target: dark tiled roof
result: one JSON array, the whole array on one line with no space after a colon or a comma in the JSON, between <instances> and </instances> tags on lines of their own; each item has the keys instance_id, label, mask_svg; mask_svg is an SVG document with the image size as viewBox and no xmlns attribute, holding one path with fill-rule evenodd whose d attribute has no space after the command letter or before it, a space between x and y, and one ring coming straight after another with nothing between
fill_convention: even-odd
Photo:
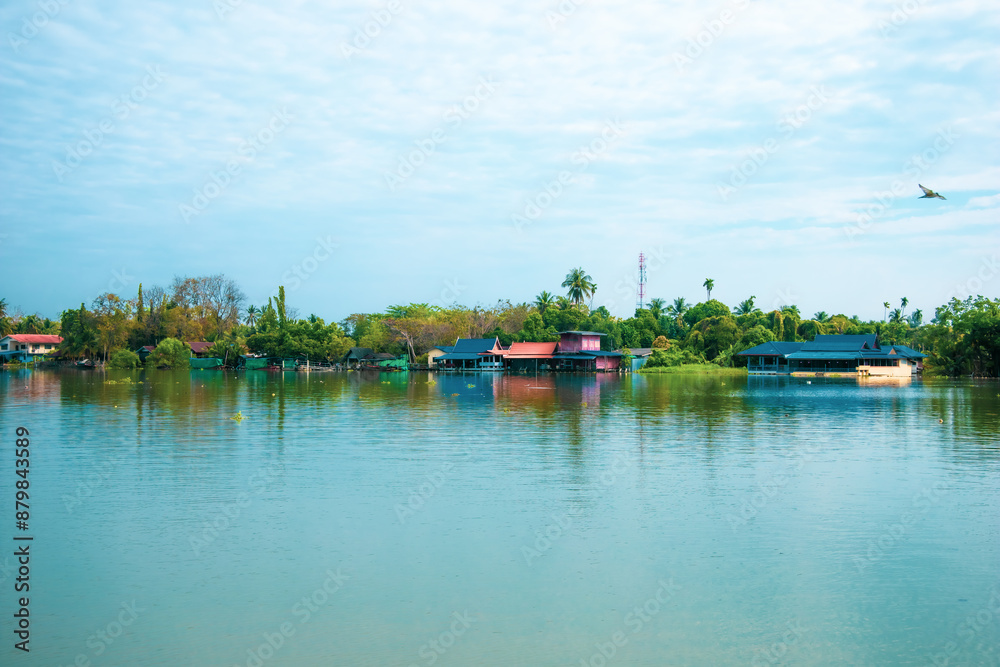
<instances>
[{"instance_id":1,"label":"dark tiled roof","mask_svg":"<svg viewBox=\"0 0 1000 667\"><path fill-rule=\"evenodd\" d=\"M805 343L799 342L770 341L745 350L737 354L737 356L785 356L799 351Z\"/></svg>"},{"instance_id":2,"label":"dark tiled roof","mask_svg":"<svg viewBox=\"0 0 1000 667\"><path fill-rule=\"evenodd\" d=\"M192 350L195 354L201 354L206 352L213 344L212 342L200 341L194 341L186 343Z\"/></svg>"}]
</instances>

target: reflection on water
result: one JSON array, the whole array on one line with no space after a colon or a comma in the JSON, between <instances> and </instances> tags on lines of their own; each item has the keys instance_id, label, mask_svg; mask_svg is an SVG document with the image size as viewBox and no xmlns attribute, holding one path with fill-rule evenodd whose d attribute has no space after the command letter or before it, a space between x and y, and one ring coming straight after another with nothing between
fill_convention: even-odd
<instances>
[{"instance_id":1,"label":"reflection on water","mask_svg":"<svg viewBox=\"0 0 1000 667\"><path fill-rule=\"evenodd\" d=\"M448 374L21 371L0 373L0 405L6 442L17 425L32 431L32 651L28 661L5 644L3 664L71 664L80 656L94 664L199 665L931 664L946 650L951 664L997 664L1000 628L993 592L1000 596L1000 385L989 382L766 377ZM9 580L9 567L0 556L0 579Z\"/></svg>"}]
</instances>

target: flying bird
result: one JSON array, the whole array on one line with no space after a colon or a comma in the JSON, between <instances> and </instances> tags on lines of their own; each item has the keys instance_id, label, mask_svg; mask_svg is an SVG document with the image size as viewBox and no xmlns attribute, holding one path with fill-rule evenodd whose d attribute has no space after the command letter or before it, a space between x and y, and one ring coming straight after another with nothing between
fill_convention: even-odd
<instances>
[{"instance_id":1,"label":"flying bird","mask_svg":"<svg viewBox=\"0 0 1000 667\"><path fill-rule=\"evenodd\" d=\"M939 198L945 200L946 198L939 194L919 184L918 184L924 194L921 198Z\"/></svg>"}]
</instances>

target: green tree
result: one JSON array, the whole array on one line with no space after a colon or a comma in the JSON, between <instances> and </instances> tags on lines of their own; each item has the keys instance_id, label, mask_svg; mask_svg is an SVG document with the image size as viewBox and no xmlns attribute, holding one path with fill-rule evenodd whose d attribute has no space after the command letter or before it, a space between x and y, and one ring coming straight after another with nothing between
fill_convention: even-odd
<instances>
[{"instance_id":1,"label":"green tree","mask_svg":"<svg viewBox=\"0 0 1000 667\"><path fill-rule=\"evenodd\" d=\"M650 301L648 309L655 319L659 320L665 309L665 300L660 298L655 298Z\"/></svg>"},{"instance_id":2,"label":"green tree","mask_svg":"<svg viewBox=\"0 0 1000 667\"><path fill-rule=\"evenodd\" d=\"M8 335L12 330L12 324L8 316L7 303L5 298L0 298L0 337Z\"/></svg>"},{"instance_id":3,"label":"green tree","mask_svg":"<svg viewBox=\"0 0 1000 667\"><path fill-rule=\"evenodd\" d=\"M755 296L751 296L751 297L741 302L734 311L736 315L747 315L751 314L755 310L754 306Z\"/></svg>"},{"instance_id":4,"label":"green tree","mask_svg":"<svg viewBox=\"0 0 1000 667\"><path fill-rule=\"evenodd\" d=\"M165 367L174 368L184 368L190 365L191 350L186 344L174 338L168 338L162 340L146 360L146 366L153 368Z\"/></svg>"},{"instance_id":5,"label":"green tree","mask_svg":"<svg viewBox=\"0 0 1000 667\"><path fill-rule=\"evenodd\" d=\"M568 274L562 284L562 287L567 288L569 299L575 304L581 304L585 298L590 298L596 290L597 286L591 277L581 268L575 268Z\"/></svg>"},{"instance_id":6,"label":"green tree","mask_svg":"<svg viewBox=\"0 0 1000 667\"><path fill-rule=\"evenodd\" d=\"M904 318L905 316L905 311L909 301L907 297L902 297L901 300L901 314Z\"/></svg>"},{"instance_id":7,"label":"green tree","mask_svg":"<svg viewBox=\"0 0 1000 667\"><path fill-rule=\"evenodd\" d=\"M108 364L110 368L130 370L137 368L140 364L140 359L138 355L130 350L123 349L119 349L112 353Z\"/></svg>"},{"instance_id":8,"label":"green tree","mask_svg":"<svg viewBox=\"0 0 1000 667\"><path fill-rule=\"evenodd\" d=\"M884 308L884 316L883 321L885 321L888 316L888 311L890 307L890 302L886 300L883 304Z\"/></svg>"},{"instance_id":9,"label":"green tree","mask_svg":"<svg viewBox=\"0 0 1000 667\"><path fill-rule=\"evenodd\" d=\"M555 304L555 300L552 294L547 291L543 291L535 298L534 304L540 314L544 315L545 311L551 306Z\"/></svg>"},{"instance_id":10,"label":"green tree","mask_svg":"<svg viewBox=\"0 0 1000 667\"><path fill-rule=\"evenodd\" d=\"M246 324L251 327L254 327L257 322L258 318L259 311L255 305L252 304L247 307L246 312Z\"/></svg>"},{"instance_id":11,"label":"green tree","mask_svg":"<svg viewBox=\"0 0 1000 667\"><path fill-rule=\"evenodd\" d=\"M706 278L703 284L707 291L707 301L711 301L711 292L714 287L714 279Z\"/></svg>"},{"instance_id":12,"label":"green tree","mask_svg":"<svg viewBox=\"0 0 1000 667\"><path fill-rule=\"evenodd\" d=\"M815 313L813 319L818 322L823 323L827 322L831 317L824 311L819 311Z\"/></svg>"}]
</instances>

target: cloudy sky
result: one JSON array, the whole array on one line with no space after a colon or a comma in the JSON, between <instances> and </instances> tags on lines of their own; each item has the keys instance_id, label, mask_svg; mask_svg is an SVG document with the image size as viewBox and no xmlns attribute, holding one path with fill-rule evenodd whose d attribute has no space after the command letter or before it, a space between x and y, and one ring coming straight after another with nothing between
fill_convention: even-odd
<instances>
[{"instance_id":1,"label":"cloudy sky","mask_svg":"<svg viewBox=\"0 0 1000 667\"><path fill-rule=\"evenodd\" d=\"M84 3L68 0L12 1L2 4L0 59L0 277L9 306L53 317L106 291L132 296L139 283L167 285L175 275L226 274L258 305L285 284L290 305L332 321L406 302L489 304L501 299L530 302L542 289L557 293L568 270L582 266L599 285L594 302L624 316L634 311L637 255L648 255L648 296L704 300L703 280L715 279L713 296L733 306L753 294L764 309L795 302L806 315L821 310L881 319L883 302L906 297L929 318L937 305L968 290L995 297L1000 293L1000 85L1000 8L975 0L839 1L610 2L603 0L476 2L417 0L265 3L248 0ZM920 182L948 199L918 199Z\"/></svg>"}]
</instances>

